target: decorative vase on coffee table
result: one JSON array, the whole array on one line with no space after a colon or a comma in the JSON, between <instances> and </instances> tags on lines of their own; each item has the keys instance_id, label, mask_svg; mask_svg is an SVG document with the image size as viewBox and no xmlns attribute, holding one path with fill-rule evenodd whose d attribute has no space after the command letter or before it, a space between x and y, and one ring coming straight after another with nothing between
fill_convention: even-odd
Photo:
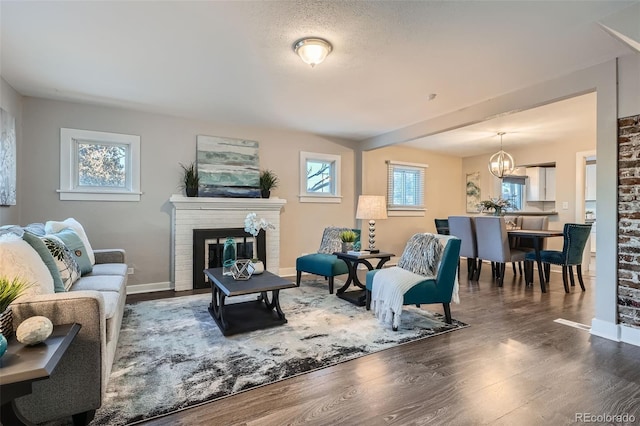
<instances>
[{"instance_id":1,"label":"decorative vase on coffee table","mask_svg":"<svg viewBox=\"0 0 640 426\"><path fill-rule=\"evenodd\" d=\"M223 260L222 264L223 268L223 275L232 275L232 268L236 260L236 246L235 239L229 236L224 243L223 252Z\"/></svg>"},{"instance_id":2,"label":"decorative vase on coffee table","mask_svg":"<svg viewBox=\"0 0 640 426\"><path fill-rule=\"evenodd\" d=\"M253 276L254 275L262 274L264 271L264 263L260 260L252 260L252 262L251 262L254 268Z\"/></svg>"}]
</instances>

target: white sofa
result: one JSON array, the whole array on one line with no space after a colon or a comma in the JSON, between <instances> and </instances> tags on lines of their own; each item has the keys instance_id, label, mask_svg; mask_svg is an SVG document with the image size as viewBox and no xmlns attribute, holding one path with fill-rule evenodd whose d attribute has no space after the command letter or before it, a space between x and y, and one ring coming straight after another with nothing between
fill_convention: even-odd
<instances>
[{"instance_id":1,"label":"white sofa","mask_svg":"<svg viewBox=\"0 0 640 426\"><path fill-rule=\"evenodd\" d=\"M33 383L33 393L15 400L16 409L28 422L39 423L73 416L74 424L85 424L91 421L97 408L101 406L114 359L126 298L127 268L124 250L96 250L93 271L81 277L65 292L32 295L20 298L11 305L14 317L14 329L24 320L35 315L41 315L50 319L54 325L76 323L81 325L80 331L49 379Z\"/></svg>"}]
</instances>

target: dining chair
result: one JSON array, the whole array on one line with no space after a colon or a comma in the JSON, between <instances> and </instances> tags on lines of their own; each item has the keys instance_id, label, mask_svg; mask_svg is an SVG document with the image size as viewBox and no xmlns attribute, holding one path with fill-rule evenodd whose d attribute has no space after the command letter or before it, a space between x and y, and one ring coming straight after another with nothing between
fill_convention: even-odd
<instances>
[{"instance_id":1,"label":"dining chair","mask_svg":"<svg viewBox=\"0 0 640 426\"><path fill-rule=\"evenodd\" d=\"M434 219L435 223L435 226L438 234L445 235L450 235L448 219L440 219L436 218Z\"/></svg>"},{"instance_id":2,"label":"dining chair","mask_svg":"<svg viewBox=\"0 0 640 426\"><path fill-rule=\"evenodd\" d=\"M525 252L514 248L510 247L508 234L504 217L487 216L485 217L475 217L475 224L477 247L477 257L481 260L487 260L492 262L496 262L496 277L500 287L504 284L505 266L507 262L519 262L525 260Z\"/></svg>"},{"instance_id":3,"label":"dining chair","mask_svg":"<svg viewBox=\"0 0 640 426\"><path fill-rule=\"evenodd\" d=\"M482 263L478 260L476 236L474 218L469 216L449 216L448 220L449 224L449 235L455 236L461 240L461 246L459 256L467 258L468 279L474 281L478 280L481 270Z\"/></svg>"},{"instance_id":4,"label":"dining chair","mask_svg":"<svg viewBox=\"0 0 640 426\"><path fill-rule=\"evenodd\" d=\"M549 221L548 216L517 216L516 227L525 230L548 230ZM534 252L534 244L532 239L515 237L511 247L526 252ZM546 249L546 239L543 239L541 250ZM522 274L522 262L518 262L519 273ZM545 274L547 274L547 268L545 268ZM515 272L515 263L514 266L514 274Z\"/></svg>"},{"instance_id":5,"label":"dining chair","mask_svg":"<svg viewBox=\"0 0 640 426\"><path fill-rule=\"evenodd\" d=\"M564 225L563 232L564 239L562 251L552 250L544 250L540 251L540 255L541 261L545 264L553 264L562 266L563 282L566 294L570 292L569 287L568 276L570 279L571 285L574 286L573 266L576 266L578 280L581 287L582 291L586 290L584 285L581 268L583 252L590 235L592 224L584 224L568 223ZM525 257L527 262L536 260L535 253L527 253ZM548 282L548 273L545 280Z\"/></svg>"}]
</instances>

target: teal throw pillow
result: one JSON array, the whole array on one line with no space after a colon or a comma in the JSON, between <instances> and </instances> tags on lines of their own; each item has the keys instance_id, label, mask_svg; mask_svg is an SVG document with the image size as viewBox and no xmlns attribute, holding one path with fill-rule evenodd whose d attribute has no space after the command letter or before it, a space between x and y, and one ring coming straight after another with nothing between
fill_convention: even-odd
<instances>
[{"instance_id":1,"label":"teal throw pillow","mask_svg":"<svg viewBox=\"0 0 640 426\"><path fill-rule=\"evenodd\" d=\"M53 279L54 287L54 292L65 292L65 288L56 262L46 244L42 241L40 237L29 232L25 231L22 238L37 252L47 267Z\"/></svg>"},{"instance_id":2,"label":"teal throw pillow","mask_svg":"<svg viewBox=\"0 0 640 426\"><path fill-rule=\"evenodd\" d=\"M85 246L78 234L72 228L68 228L54 234L50 234L59 238L70 251L78 265L82 276L91 273L93 268Z\"/></svg>"},{"instance_id":3,"label":"teal throw pillow","mask_svg":"<svg viewBox=\"0 0 640 426\"><path fill-rule=\"evenodd\" d=\"M74 254L65 246L64 242L54 235L48 235L50 234L40 237L50 252L55 261L58 270L63 284L64 291L69 291L74 282L75 282L81 277L80 269L75 259Z\"/></svg>"}]
</instances>

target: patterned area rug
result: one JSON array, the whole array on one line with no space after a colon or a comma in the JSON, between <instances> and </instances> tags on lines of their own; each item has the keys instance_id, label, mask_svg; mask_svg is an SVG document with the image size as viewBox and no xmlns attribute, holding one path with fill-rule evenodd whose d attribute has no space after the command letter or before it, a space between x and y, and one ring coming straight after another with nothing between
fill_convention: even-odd
<instances>
[{"instance_id":1,"label":"patterned area rug","mask_svg":"<svg viewBox=\"0 0 640 426\"><path fill-rule=\"evenodd\" d=\"M452 325L446 324L442 315L413 307L404 307L400 329L394 333L389 326L380 324L373 313L329 294L326 282L322 279L306 279L300 287L281 291L281 306L288 320L287 324L269 329L224 337L207 311L211 296L207 294L144 302L126 306L116 357L108 385L106 401L96 414L94 425L123 425L176 411L184 408L348 360L401 344L463 328L467 325L454 320Z\"/></svg>"}]
</instances>

